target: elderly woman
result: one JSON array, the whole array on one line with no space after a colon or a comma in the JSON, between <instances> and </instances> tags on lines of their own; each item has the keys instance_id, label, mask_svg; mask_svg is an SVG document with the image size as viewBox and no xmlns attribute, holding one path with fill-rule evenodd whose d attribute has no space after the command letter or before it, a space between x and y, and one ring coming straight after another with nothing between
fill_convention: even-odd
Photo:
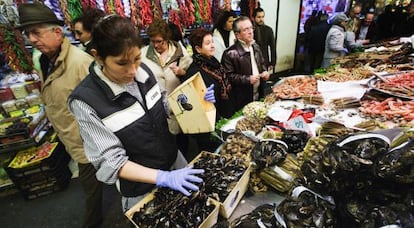
<instances>
[{"instance_id":1,"label":"elderly woman","mask_svg":"<svg viewBox=\"0 0 414 228\"><path fill-rule=\"evenodd\" d=\"M178 42L172 40L172 33L167 23L161 20L155 20L148 26L147 33L150 39L150 44L142 49L141 56L143 64L144 63L152 70L163 92L167 95L171 93L180 83L180 78L186 74L186 71L192 61L191 57L183 46ZM175 134L179 133L180 129L177 122L170 118L169 121L170 131Z\"/></svg>"},{"instance_id":2,"label":"elderly woman","mask_svg":"<svg viewBox=\"0 0 414 228\"><path fill-rule=\"evenodd\" d=\"M149 67L153 72L157 79L160 85L168 94L174 90L180 83L180 77L182 77L186 74L186 70L192 62L192 58L181 44L175 41L172 41L172 32L167 23L161 20L155 20L148 26L147 33L150 39L150 44L142 49L142 62L149 66Z\"/></svg>"},{"instance_id":3,"label":"elderly woman","mask_svg":"<svg viewBox=\"0 0 414 228\"><path fill-rule=\"evenodd\" d=\"M329 31L326 37L325 42L325 48L324 55L321 67L327 67L331 65L331 60L342 55L344 52L345 54L349 51L344 47L345 35L345 28L346 24L349 19L344 13L340 13L335 15L331 22L332 26Z\"/></svg>"},{"instance_id":4,"label":"elderly woman","mask_svg":"<svg viewBox=\"0 0 414 228\"><path fill-rule=\"evenodd\" d=\"M236 18L236 14L232 11L223 11L223 12L218 19L217 23L215 23L213 32L213 36L215 45L215 50L214 57L220 61L221 61L222 56L225 49L234 44L236 39L235 35L232 29L233 23Z\"/></svg>"}]
</instances>

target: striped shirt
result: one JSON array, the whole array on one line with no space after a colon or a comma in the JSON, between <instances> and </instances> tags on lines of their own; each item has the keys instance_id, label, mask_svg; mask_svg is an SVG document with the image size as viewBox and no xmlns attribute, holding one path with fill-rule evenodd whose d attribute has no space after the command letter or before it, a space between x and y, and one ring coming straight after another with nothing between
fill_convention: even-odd
<instances>
[{"instance_id":1,"label":"striped shirt","mask_svg":"<svg viewBox=\"0 0 414 228\"><path fill-rule=\"evenodd\" d=\"M109 184L114 184L118 178L118 173L120 169L127 161L128 157L124 148L119 138L108 128L104 125L94 109L83 101L74 99L70 104L71 111L73 112L78 122L80 129L80 133L83 140L85 153L89 161L94 165L97 170L97 179L102 182ZM142 98L137 84L134 82L124 86L127 92L128 92L142 102Z\"/></svg>"}]
</instances>

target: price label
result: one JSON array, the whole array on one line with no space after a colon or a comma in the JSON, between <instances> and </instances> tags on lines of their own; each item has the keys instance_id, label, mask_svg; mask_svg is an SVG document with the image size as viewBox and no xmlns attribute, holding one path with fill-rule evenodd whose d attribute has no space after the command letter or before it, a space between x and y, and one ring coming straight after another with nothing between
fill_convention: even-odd
<instances>
[{"instance_id":1,"label":"price label","mask_svg":"<svg viewBox=\"0 0 414 228\"><path fill-rule=\"evenodd\" d=\"M312 132L309 126L306 122L302 116L299 116L295 117L286 122L286 128L289 129L296 130L300 130L306 132L311 135L312 135Z\"/></svg>"}]
</instances>

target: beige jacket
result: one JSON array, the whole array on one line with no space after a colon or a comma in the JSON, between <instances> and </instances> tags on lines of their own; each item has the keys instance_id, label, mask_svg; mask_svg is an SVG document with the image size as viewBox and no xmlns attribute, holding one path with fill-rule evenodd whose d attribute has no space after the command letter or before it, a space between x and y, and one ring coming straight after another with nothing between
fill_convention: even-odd
<instances>
[{"instance_id":1,"label":"beige jacket","mask_svg":"<svg viewBox=\"0 0 414 228\"><path fill-rule=\"evenodd\" d=\"M46 114L58 136L64 145L67 151L71 156L74 161L84 164L89 162L86 157L84 152L83 145L80 135L78 125L74 117L68 108L67 99L76 86L87 76L89 66L93 60L93 59L90 55L71 44L69 40L65 37L61 46L61 51L55 63L52 73L48 76L46 81L43 81L44 77L40 74L42 81L42 90L41 95L46 108Z\"/></svg>"},{"instance_id":2,"label":"beige jacket","mask_svg":"<svg viewBox=\"0 0 414 228\"><path fill-rule=\"evenodd\" d=\"M167 90L167 95L175 89L180 83L179 79L170 68L171 65L175 65L179 62L179 67L187 70L192 62L192 57L188 53L184 47L179 43L170 41L169 44L170 52L172 53L168 61L163 65L161 65L155 50L152 46L146 46L142 48L141 54L142 62L146 64L152 71L162 89Z\"/></svg>"},{"instance_id":3,"label":"beige jacket","mask_svg":"<svg viewBox=\"0 0 414 228\"><path fill-rule=\"evenodd\" d=\"M176 65L178 62L178 66L186 71L192 62L192 58L181 44L182 43L170 41L169 44L169 52L171 55L168 61L163 65L160 62L156 53L156 50L151 46L146 46L142 48L141 53L142 62L146 64L152 71L158 82L162 90L166 95L166 97L177 87L181 84L180 80L174 73L170 68L171 65ZM181 132L180 128L177 121L173 115L169 115L171 116L167 119L170 131L173 134L177 134ZM164 103L168 103L165 100Z\"/></svg>"}]
</instances>

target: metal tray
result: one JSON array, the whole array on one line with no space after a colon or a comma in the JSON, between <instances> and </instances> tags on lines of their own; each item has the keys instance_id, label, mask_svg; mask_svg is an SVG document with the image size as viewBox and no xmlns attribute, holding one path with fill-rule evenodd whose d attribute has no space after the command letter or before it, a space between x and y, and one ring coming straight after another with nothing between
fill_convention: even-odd
<instances>
[{"instance_id":1,"label":"metal tray","mask_svg":"<svg viewBox=\"0 0 414 228\"><path fill-rule=\"evenodd\" d=\"M370 79L367 84L368 84L369 88L384 94L396 97L407 100L414 100L414 96L409 96L405 94L399 93L378 88L377 88L376 84L380 81L382 80L377 77L374 77ZM385 78L389 77L393 77L400 74L408 73L412 73L412 71L407 71L409 72L398 72L398 73L382 75Z\"/></svg>"},{"instance_id":2,"label":"metal tray","mask_svg":"<svg viewBox=\"0 0 414 228\"><path fill-rule=\"evenodd\" d=\"M273 85L272 88L276 87L282 84L291 79L300 78L313 78L313 76L309 75L295 75L291 76L285 77L282 78ZM303 96L301 95L296 95L298 96L293 96L281 97L279 98L286 100L294 100L299 99Z\"/></svg>"}]
</instances>

